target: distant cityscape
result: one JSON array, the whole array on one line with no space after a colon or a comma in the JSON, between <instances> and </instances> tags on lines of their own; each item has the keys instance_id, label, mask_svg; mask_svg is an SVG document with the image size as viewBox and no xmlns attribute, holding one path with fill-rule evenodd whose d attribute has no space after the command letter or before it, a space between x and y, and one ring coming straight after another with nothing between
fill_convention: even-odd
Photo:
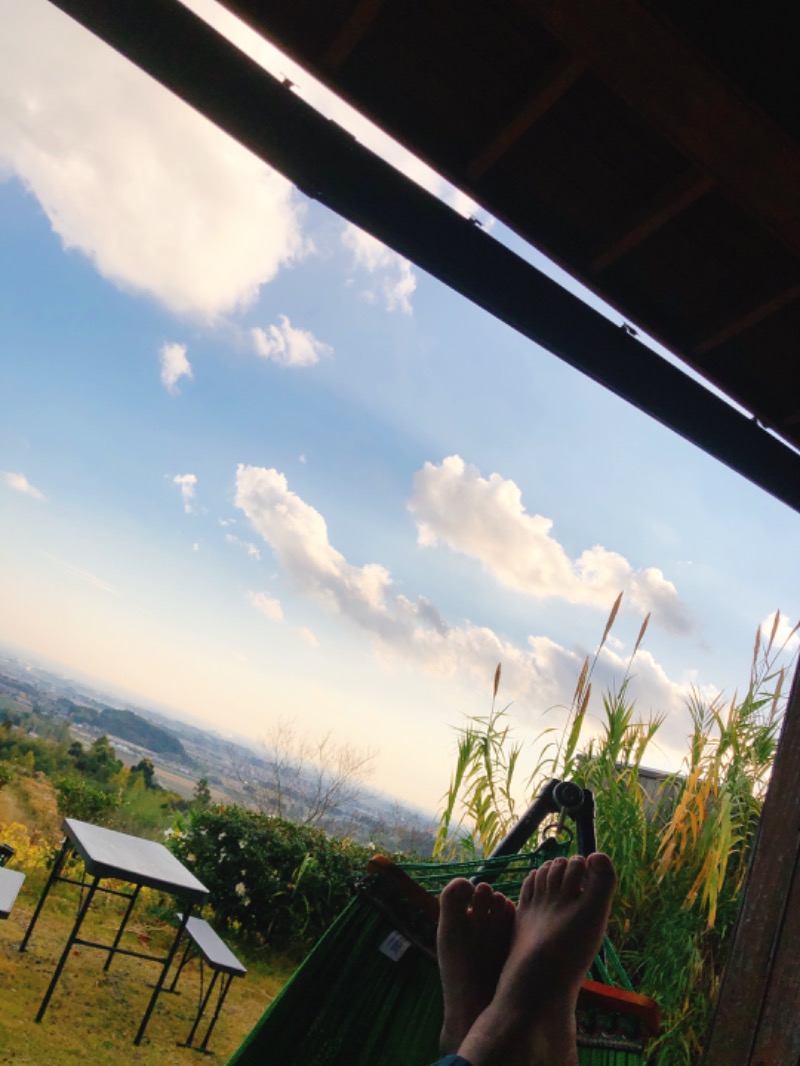
<instances>
[{"instance_id":1,"label":"distant cityscape","mask_svg":"<svg viewBox=\"0 0 800 1066\"><path fill-rule=\"evenodd\" d=\"M102 734L108 736L119 758L129 767L148 757L153 764L159 784L187 798L192 795L199 779L207 779L214 801L254 807L249 782L270 772L269 751L257 741L230 737L192 723L187 715L154 706L84 675L71 677L66 666L43 659L23 649L0 643L0 718L4 712L32 718L38 716L62 718L75 738L90 743ZM414 808L363 784L337 811L334 831L363 843L378 839L384 845L423 856L430 854L435 834L435 816Z\"/></svg>"}]
</instances>

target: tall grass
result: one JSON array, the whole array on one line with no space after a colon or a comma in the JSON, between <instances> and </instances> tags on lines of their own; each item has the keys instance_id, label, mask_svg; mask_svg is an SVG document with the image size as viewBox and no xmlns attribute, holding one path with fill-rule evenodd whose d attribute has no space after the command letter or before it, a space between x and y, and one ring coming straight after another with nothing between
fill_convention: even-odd
<instances>
[{"instance_id":1,"label":"tall grass","mask_svg":"<svg viewBox=\"0 0 800 1066\"><path fill-rule=\"evenodd\" d=\"M520 781L523 749L514 734L508 706L498 706L499 667L489 715L471 718L459 729L456 761L440 822L436 854L488 851L503 837L549 777L572 778L595 792L598 844L613 857L620 883L609 932L637 990L656 998L662 1009L665 1027L650 1051L650 1062L659 1066L686 1066L698 1062L721 976L747 868L748 859L776 749L784 707L783 688L789 667L786 645L800 625L780 645L776 641L779 613L767 640L757 633L747 689L740 698L706 700L695 690L687 704L691 726L683 765L652 794L645 789L640 770L663 722L663 716L639 717L633 706L631 666L648 627L645 619L626 672L616 688L602 695L600 735L584 741L585 723L590 704L593 671L621 604L617 598L597 651L583 663L564 728L557 738L547 729L538 737L536 765L526 779Z\"/></svg>"}]
</instances>

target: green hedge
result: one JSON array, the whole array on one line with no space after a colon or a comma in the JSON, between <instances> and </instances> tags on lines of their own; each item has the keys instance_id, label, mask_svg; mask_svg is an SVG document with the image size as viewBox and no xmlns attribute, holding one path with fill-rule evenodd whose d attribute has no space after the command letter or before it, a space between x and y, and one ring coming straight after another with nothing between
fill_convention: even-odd
<instances>
[{"instance_id":1,"label":"green hedge","mask_svg":"<svg viewBox=\"0 0 800 1066\"><path fill-rule=\"evenodd\" d=\"M210 903L219 922L234 927L244 936L276 950L305 950L326 930L351 898L354 882L364 874L373 850L346 840L331 838L321 831L233 806L215 806L194 810L180 822L168 840L168 846L210 890Z\"/></svg>"}]
</instances>

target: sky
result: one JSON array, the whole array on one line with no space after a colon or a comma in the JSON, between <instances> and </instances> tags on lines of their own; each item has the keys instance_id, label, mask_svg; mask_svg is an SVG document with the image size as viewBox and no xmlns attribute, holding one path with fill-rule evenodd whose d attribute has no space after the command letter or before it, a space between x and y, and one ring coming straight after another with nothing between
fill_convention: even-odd
<instances>
[{"instance_id":1,"label":"sky","mask_svg":"<svg viewBox=\"0 0 800 1066\"><path fill-rule=\"evenodd\" d=\"M503 667L500 696L532 758L541 729L562 726L584 657L595 650L618 592L623 606L597 663L589 730L598 729L601 690L622 680L644 617L652 617L631 669L630 694L641 714L666 714L648 764L676 770L685 751L687 697L695 687L709 698L746 686L755 632L780 610L779 639L800 619L797 514L316 203L44 0L0 1L0 639L192 717L218 732L259 739L279 720L376 751L374 786L433 811L449 783L457 726L490 708L495 665ZM460 213L478 216L492 235L577 292L581 288L221 9L210 0L188 4L306 99Z\"/></svg>"}]
</instances>

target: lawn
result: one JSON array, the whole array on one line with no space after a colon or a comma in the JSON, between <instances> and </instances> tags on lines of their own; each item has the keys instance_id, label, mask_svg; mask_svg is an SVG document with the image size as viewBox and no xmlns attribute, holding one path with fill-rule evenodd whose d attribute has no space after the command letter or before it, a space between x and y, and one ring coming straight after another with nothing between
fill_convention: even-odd
<instances>
[{"instance_id":1,"label":"lawn","mask_svg":"<svg viewBox=\"0 0 800 1066\"><path fill-rule=\"evenodd\" d=\"M107 955L100 951L78 946L70 957L42 1022L37 1024L34 1019L74 919L78 888L64 885L55 886L45 905L26 953L17 951L37 900L42 881L27 878L10 918L0 922L0 1062L49 1066L78 1062L151 1064L161 1066L187 1066L198 1063L197 1053L177 1045L188 1035L197 1006L200 986L199 963L191 962L182 973L177 994L160 996L141 1046L136 1047L133 1042L159 970L157 964L117 955L108 973L102 970ZM234 981L210 1041L211 1061L225 1063L290 974L288 963L251 963L234 944L230 944L248 968L246 977ZM169 927L147 913L139 902L129 925L124 946L163 953L169 937ZM123 900L106 897L84 929L85 938L107 942L115 914L125 905ZM195 1040L199 1044L206 1027L202 1025Z\"/></svg>"}]
</instances>

